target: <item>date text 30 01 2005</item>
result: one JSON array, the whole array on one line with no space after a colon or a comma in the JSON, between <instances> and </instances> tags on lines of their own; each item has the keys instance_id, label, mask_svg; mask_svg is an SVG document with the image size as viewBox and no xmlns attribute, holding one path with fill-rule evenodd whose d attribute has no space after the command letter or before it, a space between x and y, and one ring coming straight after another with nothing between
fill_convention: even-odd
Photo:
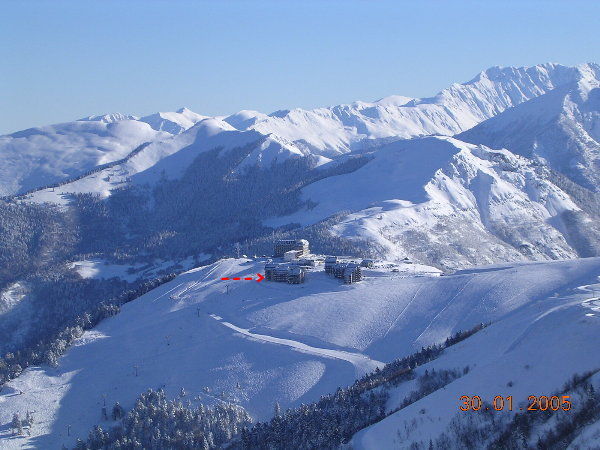
<instances>
[{"instance_id":1,"label":"date text 30 01 2005","mask_svg":"<svg viewBox=\"0 0 600 450\"><path fill-rule=\"evenodd\" d=\"M530 395L528 398L528 404L527 408L522 407L518 408L519 410L534 411L567 411L571 410L572 406L569 395L557 396L543 396ZM513 411L513 396L505 396L498 395L494 397L491 406L485 406L480 396L468 396L464 395L460 397L460 404L459 409L462 411L478 411L482 409L499 411L506 410Z\"/></svg>"}]
</instances>

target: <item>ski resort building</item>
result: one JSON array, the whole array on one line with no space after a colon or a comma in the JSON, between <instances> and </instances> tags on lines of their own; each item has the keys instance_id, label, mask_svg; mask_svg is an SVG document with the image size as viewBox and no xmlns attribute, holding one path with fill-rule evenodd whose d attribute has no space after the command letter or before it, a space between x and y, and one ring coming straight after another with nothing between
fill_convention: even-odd
<instances>
[{"instance_id":1,"label":"ski resort building","mask_svg":"<svg viewBox=\"0 0 600 450\"><path fill-rule=\"evenodd\" d=\"M345 283L349 284L363 280L362 279L362 270L361 265L355 262L337 262L335 263L330 263L328 270L326 265L326 272L333 275L337 278L343 279Z\"/></svg>"},{"instance_id":2,"label":"ski resort building","mask_svg":"<svg viewBox=\"0 0 600 450\"><path fill-rule=\"evenodd\" d=\"M270 262L268 262L265 266L265 279L269 281L272 281L275 268L277 267L277 264Z\"/></svg>"},{"instance_id":3,"label":"ski resort building","mask_svg":"<svg viewBox=\"0 0 600 450\"><path fill-rule=\"evenodd\" d=\"M316 258L301 258L296 261L296 264L307 267L308 268L316 267L318 262Z\"/></svg>"},{"instance_id":4,"label":"ski resort building","mask_svg":"<svg viewBox=\"0 0 600 450\"><path fill-rule=\"evenodd\" d=\"M332 268L332 272L335 278L342 278L344 277L344 273L347 264L343 262L339 262L335 264L334 264Z\"/></svg>"},{"instance_id":5,"label":"ski resort building","mask_svg":"<svg viewBox=\"0 0 600 450\"><path fill-rule=\"evenodd\" d=\"M272 280L278 282L287 282L288 280L289 270L289 266L287 265L278 265L273 272Z\"/></svg>"},{"instance_id":6,"label":"ski resort building","mask_svg":"<svg viewBox=\"0 0 600 450\"><path fill-rule=\"evenodd\" d=\"M282 282L286 282L290 284L297 284L304 283L305 279L305 269L299 265L284 263L274 263L270 262L265 265L265 278L267 281Z\"/></svg>"},{"instance_id":7,"label":"ski resort building","mask_svg":"<svg viewBox=\"0 0 600 450\"><path fill-rule=\"evenodd\" d=\"M288 270L288 275L287 282L290 284L299 284L304 283L305 277L305 271L302 267L298 266L291 266Z\"/></svg>"},{"instance_id":8,"label":"ski resort building","mask_svg":"<svg viewBox=\"0 0 600 450\"><path fill-rule=\"evenodd\" d=\"M345 268L343 272L343 277L345 284L349 284L363 280L362 279L362 273L361 266L357 264L353 263L348 263Z\"/></svg>"},{"instance_id":9,"label":"ski resort building","mask_svg":"<svg viewBox=\"0 0 600 450\"><path fill-rule=\"evenodd\" d=\"M338 258L335 256L327 256L325 260L324 267L325 272L330 275L334 273L333 272L334 267L338 262Z\"/></svg>"},{"instance_id":10,"label":"ski resort building","mask_svg":"<svg viewBox=\"0 0 600 450\"><path fill-rule=\"evenodd\" d=\"M294 251L298 252L297 257L303 256L309 254L309 242L304 239L293 239L291 240L280 240L275 243L274 250L274 257L284 257L285 253L290 251Z\"/></svg>"}]
</instances>

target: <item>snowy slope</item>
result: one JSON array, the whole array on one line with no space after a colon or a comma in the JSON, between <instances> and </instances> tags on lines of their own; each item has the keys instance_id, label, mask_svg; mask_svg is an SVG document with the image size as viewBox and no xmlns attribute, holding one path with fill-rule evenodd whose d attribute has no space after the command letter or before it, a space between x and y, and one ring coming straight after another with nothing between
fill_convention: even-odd
<instances>
[{"instance_id":1,"label":"snowy slope","mask_svg":"<svg viewBox=\"0 0 600 450\"><path fill-rule=\"evenodd\" d=\"M544 64L532 67L508 68L493 67L483 72L467 83L453 85L431 98L414 99L398 96L388 97L373 103L361 102L311 110L294 109L290 111L277 111L267 116L250 112L242 112L224 119L240 129L254 129L266 134L273 133L294 142L318 154L329 157L363 147L366 140L391 137L407 138L433 134L452 135L468 129L501 112L565 84L579 79L582 72L588 72L593 65L585 65L577 67L567 67L555 64Z\"/></svg>"},{"instance_id":2,"label":"snowy slope","mask_svg":"<svg viewBox=\"0 0 600 450\"><path fill-rule=\"evenodd\" d=\"M495 324L454 349L439 364L476 366L469 386L461 388L484 395L510 376L519 390L544 389L565 375L567 370L580 370L600 362L592 358L592 345L600 330L593 304L571 294L575 287L594 282L600 272L600 258L573 261L499 266L470 270L451 276L440 277L423 267L416 273L394 273L381 269L367 270L365 282L347 286L321 272L311 273L305 285L244 281L226 283L218 279L223 276L251 276L262 269L262 263L245 260L225 260L189 272L124 306L121 313L87 332L62 359L58 368L31 368L7 385L0 395L0 424L7 424L14 413L34 409L37 418L31 437L8 439L8 427L0 428L2 448L17 448L26 443L41 448L56 448L86 434L89 427L100 421L100 410L105 394L109 405L118 400L127 408L144 389L164 387L170 397L175 397L183 386L190 401L212 402L222 398L241 403L257 420L271 417L273 403L278 400L283 408L314 400L384 362L446 338L449 334L487 320ZM526 355L536 375L545 367L555 369L564 356L570 365L550 376L528 377L522 366ZM434 411L449 415L457 402L449 393L441 405L451 405ZM570 333L556 333L562 317L569 325ZM489 379L490 370L503 361L504 367L495 378ZM360 445L373 448L368 438L361 438ZM538 355L531 354L531 348L541 349ZM538 340L549 339L541 347ZM584 351L568 351L576 346ZM71 424L71 437L65 434ZM377 431L377 436L392 435Z\"/></svg>"},{"instance_id":3,"label":"snowy slope","mask_svg":"<svg viewBox=\"0 0 600 450\"><path fill-rule=\"evenodd\" d=\"M437 266L454 267L512 260L568 258L577 256L576 243L570 243L569 228L561 218L565 212L581 211L571 198L531 161L505 150L495 150L462 142L452 138L432 137L393 142L373 152L373 160L354 172L317 181L302 190L303 199L310 205L289 216L269 220L265 224L274 226L289 223L312 224L341 211L352 212L332 229L335 234L352 239L365 239L379 246L385 256L398 260L408 256Z\"/></svg>"},{"instance_id":4,"label":"snowy slope","mask_svg":"<svg viewBox=\"0 0 600 450\"><path fill-rule=\"evenodd\" d=\"M579 79L506 111L457 136L459 138L468 142L478 143L497 148L507 148L516 153L541 162L570 177L578 183L592 190L597 190L599 179L598 170L600 166L600 65L590 64L581 68Z\"/></svg>"},{"instance_id":5,"label":"snowy slope","mask_svg":"<svg viewBox=\"0 0 600 450\"><path fill-rule=\"evenodd\" d=\"M470 368L469 373L435 392L356 434L351 443L353 449L410 448L412 443L419 443L424 449L444 431L451 437L456 436L451 420L467 423L474 412L459 412L460 397L477 395L490 404L496 395L514 396L514 412L522 412L528 406L527 398L531 395L556 395L573 375L600 369L600 353L597 346L600 335L600 299L593 295L600 287L597 276L592 285L584 284L541 300L533 299L466 341L448 350L438 359L417 369L417 373L422 375L425 371ZM587 427L575 441L582 447L573 446L568 448L596 448L600 443L597 424L579 423ZM546 436L544 429L534 429L528 445L535 446L538 436ZM505 411L490 413L509 419L513 413ZM479 436L475 445L483 447L485 436ZM597 389L600 385L600 377L597 373L593 380ZM457 442L455 447L444 448L464 448ZM560 411L552 414L569 414Z\"/></svg>"}]
</instances>

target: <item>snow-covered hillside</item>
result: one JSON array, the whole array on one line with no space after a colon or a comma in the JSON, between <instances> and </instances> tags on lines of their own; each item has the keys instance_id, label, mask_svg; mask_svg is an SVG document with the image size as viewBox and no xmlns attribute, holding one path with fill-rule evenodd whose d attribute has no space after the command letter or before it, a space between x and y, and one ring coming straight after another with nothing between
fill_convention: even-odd
<instances>
[{"instance_id":1,"label":"snow-covered hillside","mask_svg":"<svg viewBox=\"0 0 600 450\"><path fill-rule=\"evenodd\" d=\"M181 177L185 171L201 153L211 150L217 150L223 154L230 150L252 146L246 158L239 163L239 167L262 165L269 166L279 160L283 161L292 158L304 157L303 153L292 144L276 138L267 136L252 130L240 132L227 123L218 119L209 118L201 121L182 133L169 138L153 142L121 161L87 176L63 185L39 190L27 197L35 202L50 202L60 204L66 204L71 193L95 193L105 197L109 196L111 191L132 184L147 184L152 185L164 179L176 179Z\"/></svg>"},{"instance_id":2,"label":"snow-covered hillside","mask_svg":"<svg viewBox=\"0 0 600 450\"><path fill-rule=\"evenodd\" d=\"M505 260L550 259L576 257L581 246L572 235L572 225L564 222L565 213L583 213L580 207L535 164L506 150L495 150L462 142L452 138L432 137L395 142L382 147L373 153L373 159L355 172L323 179L302 189L302 196L309 206L289 216L269 220L266 224L274 226L290 223L312 224L341 211L352 212L331 229L334 234L350 239L365 239L379 246L387 257L398 260L408 256L434 265L454 268Z\"/></svg>"},{"instance_id":3,"label":"snow-covered hillside","mask_svg":"<svg viewBox=\"0 0 600 450\"><path fill-rule=\"evenodd\" d=\"M329 231L345 239L367 242L383 257L399 261L406 257L441 267L454 268L505 261L558 259L595 255L600 249L598 230L594 223L597 210L581 202L549 172L536 162L506 150L496 150L446 137L431 137L397 141L361 154L371 160L355 171L329 177L324 169L339 162L305 154L293 144L274 136L266 137L252 130L242 132L217 119L205 119L183 133L170 139L150 144L125 161L64 185L37 191L27 196L30 201L68 204L72 193L93 192L107 198L112 190L131 185L155 185L180 178L203 152L216 149L222 155L235 149L245 149L233 171L243 180L245 168L260 167L275 171L273 164L295 158L309 158L316 174L306 176L317 180L300 190L301 206L291 215L270 218L263 223L272 228L289 224L312 225L340 213L345 212ZM214 185L214 196L220 188Z\"/></svg>"},{"instance_id":4,"label":"snow-covered hillside","mask_svg":"<svg viewBox=\"0 0 600 450\"><path fill-rule=\"evenodd\" d=\"M514 397L555 389L574 372L600 367L595 345L599 331L597 304L587 291L577 291L577 287L596 282L600 269L600 259L493 266L442 276L433 269L408 265L398 274L383 268L367 270L364 282L347 286L319 271L310 274L304 285L249 281L222 282L220 277L251 276L263 270L263 262L229 259L187 272L123 307L123 312L84 334L60 361L58 368L31 368L5 386L0 395L0 437L3 449L31 445L41 449L72 445L76 436L84 437L93 424L112 425L100 419L104 397L110 407L118 400L128 409L142 390L162 388L174 399L184 387L191 403L231 400L246 407L256 420L270 418L275 400L284 408L319 399L320 395L352 382L356 377L384 363L483 322L492 322L491 326L448 351L430 367L471 367L471 372L448 387L357 435L356 445L368 448L390 448L397 437L397 429L420 408L427 409L411 438L424 440L441 429L457 409L459 393L488 396L498 391L507 392L506 383L512 380ZM36 418L31 436L11 438L8 425L14 412L24 413L33 409ZM431 419L440 426L422 427Z\"/></svg>"},{"instance_id":5,"label":"snow-covered hillside","mask_svg":"<svg viewBox=\"0 0 600 450\"><path fill-rule=\"evenodd\" d=\"M492 411L486 414L497 415L501 418L494 426L498 429L507 424L515 413L535 415L527 410L529 396L557 395L574 374L581 374L600 370L600 353L597 348L600 334L600 298L596 295L600 286L597 275L588 286L582 277L565 291L559 291L543 300L534 298L471 338L445 352L439 359L419 367L417 373L458 369L469 366L469 372L441 389L389 416L380 422L357 433L351 443L352 449L411 448L426 448L444 432L449 442L442 448L451 449L465 448L457 438L459 429L484 424L474 411L460 411L460 397L477 395L492 409L493 400L497 395L514 398L514 411ZM568 448L597 448L600 443L599 422L575 422L583 428ZM539 438L549 438L550 426L541 426L532 430L532 435L523 437L524 442L511 442L519 448L535 447ZM472 435L475 447L486 447L486 436ZM597 389L600 385L600 374L596 373L591 382ZM570 413L562 410L549 414L558 416ZM574 402L579 400L567 390ZM397 403L387 405L391 409L397 407Z\"/></svg>"},{"instance_id":6,"label":"snow-covered hillside","mask_svg":"<svg viewBox=\"0 0 600 450\"><path fill-rule=\"evenodd\" d=\"M0 196L10 195L38 188L78 176L98 166L123 158L137 147L146 142L164 138L170 135L152 129L148 124L126 118L117 121L99 118L92 120L84 120L26 130L0 137Z\"/></svg>"},{"instance_id":7,"label":"snow-covered hillside","mask_svg":"<svg viewBox=\"0 0 600 450\"><path fill-rule=\"evenodd\" d=\"M163 140L191 128L195 123L206 118L183 107L176 112L163 112L140 118L134 116L117 113L86 117L76 121L29 129L0 137L0 196L13 195L77 177L96 167L124 158L134 149L144 143Z\"/></svg>"}]
</instances>

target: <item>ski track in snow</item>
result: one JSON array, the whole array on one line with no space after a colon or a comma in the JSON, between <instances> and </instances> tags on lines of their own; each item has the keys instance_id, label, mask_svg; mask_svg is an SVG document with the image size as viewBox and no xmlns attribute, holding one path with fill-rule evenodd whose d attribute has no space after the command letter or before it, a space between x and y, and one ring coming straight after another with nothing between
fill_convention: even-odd
<instances>
[{"instance_id":1,"label":"ski track in snow","mask_svg":"<svg viewBox=\"0 0 600 450\"><path fill-rule=\"evenodd\" d=\"M430 322L427 326L419 335L414 341L419 342L419 339L425 334L440 315L442 315L453 302L464 290L467 286L472 280L472 277L465 282L451 298L448 302L435 316Z\"/></svg>"},{"instance_id":2,"label":"ski track in snow","mask_svg":"<svg viewBox=\"0 0 600 450\"><path fill-rule=\"evenodd\" d=\"M297 351L323 357L343 360L351 363L359 374L364 374L383 367L386 364L380 361L374 360L363 354L310 346L301 342L289 339L279 338L267 335L252 333L248 329L244 329L223 320L221 317L214 314L209 314L212 318L218 321L223 325L243 335L260 341L287 346Z\"/></svg>"},{"instance_id":3,"label":"ski track in snow","mask_svg":"<svg viewBox=\"0 0 600 450\"><path fill-rule=\"evenodd\" d=\"M423 285L419 285L410 301L406 304L397 317L388 328L383 336L383 338L385 338L391 330L395 327L397 323L403 315L406 310L413 302L416 298L420 291Z\"/></svg>"}]
</instances>

